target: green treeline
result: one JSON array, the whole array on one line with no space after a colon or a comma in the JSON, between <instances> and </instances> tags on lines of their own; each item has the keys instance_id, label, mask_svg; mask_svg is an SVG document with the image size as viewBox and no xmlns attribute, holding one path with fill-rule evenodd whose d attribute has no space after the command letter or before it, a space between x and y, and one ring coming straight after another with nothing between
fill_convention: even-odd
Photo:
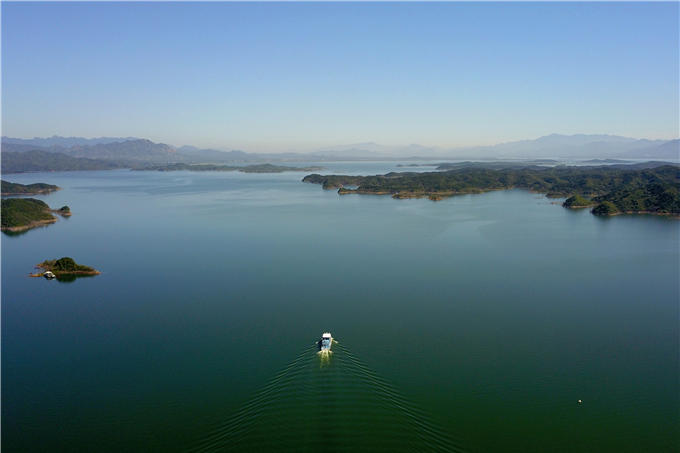
<instances>
[{"instance_id":1,"label":"green treeline","mask_svg":"<svg viewBox=\"0 0 680 453\"><path fill-rule=\"evenodd\" d=\"M50 193L48 192L59 190L59 186L42 183L37 183L26 185L1 180L1 189L2 195L27 195L41 193Z\"/></svg>"},{"instance_id":2,"label":"green treeline","mask_svg":"<svg viewBox=\"0 0 680 453\"><path fill-rule=\"evenodd\" d=\"M364 194L391 194L394 198L427 197L433 199L460 194L480 193L493 190L521 188L544 194L551 198L577 196L591 198L594 203L610 202L620 212L680 213L680 197L677 192L680 182L680 168L671 164L650 169L637 170L605 167L576 167L558 166L550 168L495 169L481 168L464 168L441 172L413 173L390 173L385 175L367 176L324 175L313 174L306 176L302 181L320 184L326 189L339 188L341 194L357 193ZM344 185L357 185L358 189L345 189Z\"/></svg>"},{"instance_id":3,"label":"green treeline","mask_svg":"<svg viewBox=\"0 0 680 453\"><path fill-rule=\"evenodd\" d=\"M67 273L80 273L78 272L92 273L96 271L92 268L87 266L77 264L71 257L64 257L57 260L48 260L38 265L46 271L50 271L56 274Z\"/></svg>"},{"instance_id":4,"label":"green treeline","mask_svg":"<svg viewBox=\"0 0 680 453\"><path fill-rule=\"evenodd\" d=\"M45 202L30 198L12 198L8 199L2 199L1 204L1 226L3 230L20 228L28 226L35 222L39 222L46 223L56 221L56 219L50 212L50 208Z\"/></svg>"},{"instance_id":5,"label":"green treeline","mask_svg":"<svg viewBox=\"0 0 680 453\"><path fill-rule=\"evenodd\" d=\"M592 201L596 203L601 203L592 212L596 214L613 214L619 212L643 212L676 214L680 214L680 183L652 183L641 187L624 187L605 195L593 198ZM613 213L608 205L611 205L617 210ZM603 213L603 209L608 210Z\"/></svg>"},{"instance_id":6,"label":"green treeline","mask_svg":"<svg viewBox=\"0 0 680 453\"><path fill-rule=\"evenodd\" d=\"M579 195L575 195L567 199L562 205L569 208L576 208L589 207L595 205L596 203L590 200L584 198Z\"/></svg>"}]
</instances>

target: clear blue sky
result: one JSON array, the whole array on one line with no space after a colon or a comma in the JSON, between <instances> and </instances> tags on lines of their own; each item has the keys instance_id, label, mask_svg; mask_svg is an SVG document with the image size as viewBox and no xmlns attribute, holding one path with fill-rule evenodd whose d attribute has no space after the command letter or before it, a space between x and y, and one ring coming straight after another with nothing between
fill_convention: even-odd
<instances>
[{"instance_id":1,"label":"clear blue sky","mask_svg":"<svg viewBox=\"0 0 680 453\"><path fill-rule=\"evenodd\" d=\"M254 151L277 151L373 141L387 145L418 144L445 147L487 144L534 138L550 134L601 133L653 139L677 139L679 124L679 3L258 3L2 2L2 135L23 138L61 136L135 136L178 146L225 147Z\"/></svg>"}]
</instances>

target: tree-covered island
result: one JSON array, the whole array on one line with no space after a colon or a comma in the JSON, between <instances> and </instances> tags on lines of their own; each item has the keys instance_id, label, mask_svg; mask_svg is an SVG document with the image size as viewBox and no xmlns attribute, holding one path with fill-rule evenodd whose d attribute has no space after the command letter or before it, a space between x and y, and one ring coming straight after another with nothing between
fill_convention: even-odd
<instances>
[{"instance_id":1,"label":"tree-covered island","mask_svg":"<svg viewBox=\"0 0 680 453\"><path fill-rule=\"evenodd\" d=\"M384 175L366 176L326 175L312 174L303 178L303 182L319 184L325 189L338 189L338 194L388 194L395 198L417 198L428 197L434 201L460 194L470 194L515 188L522 188L538 193L542 193L551 198L570 197L567 207L598 205L593 210L593 214L646 213L680 215L680 167L673 165L665 165L647 169L610 168L605 166L589 167L574 167L561 165L549 168L537 167L496 169L482 168L460 168L442 172L408 173L393 172ZM353 190L343 186L359 186Z\"/></svg>"},{"instance_id":2,"label":"tree-covered island","mask_svg":"<svg viewBox=\"0 0 680 453\"><path fill-rule=\"evenodd\" d=\"M52 272L57 277L65 276L69 275L74 276L82 275L85 276L98 275L101 273L90 267L78 264L71 257L64 257L60 259L48 260L36 265L36 268L42 269L44 272L36 273L30 273L30 277L43 277L47 271Z\"/></svg>"},{"instance_id":3,"label":"tree-covered island","mask_svg":"<svg viewBox=\"0 0 680 453\"><path fill-rule=\"evenodd\" d=\"M57 210L52 209L43 201L30 198L11 198L1 200L1 231L17 232L54 223L58 219L51 213L56 213L64 217L72 215L70 209L67 205Z\"/></svg>"},{"instance_id":4,"label":"tree-covered island","mask_svg":"<svg viewBox=\"0 0 680 453\"><path fill-rule=\"evenodd\" d=\"M305 172L324 170L326 168L317 166L302 167L279 166L270 164L262 164L243 166L234 166L207 164L197 164L175 163L174 164L154 165L143 166L132 169L138 171L179 171L183 170L196 171L237 171L245 173L280 173L288 171Z\"/></svg>"},{"instance_id":5,"label":"tree-covered island","mask_svg":"<svg viewBox=\"0 0 680 453\"><path fill-rule=\"evenodd\" d=\"M1 179L1 193L3 196L8 195L25 195L48 194L53 191L60 190L59 186L42 183L37 183L26 185L16 183L12 183Z\"/></svg>"}]
</instances>

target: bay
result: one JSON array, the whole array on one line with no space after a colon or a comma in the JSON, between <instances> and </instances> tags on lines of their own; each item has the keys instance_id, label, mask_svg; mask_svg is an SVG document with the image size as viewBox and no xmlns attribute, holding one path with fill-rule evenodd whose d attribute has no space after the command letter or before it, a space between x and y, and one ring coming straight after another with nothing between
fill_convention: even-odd
<instances>
[{"instance_id":1,"label":"bay","mask_svg":"<svg viewBox=\"0 0 680 453\"><path fill-rule=\"evenodd\" d=\"M4 451L221 451L225 450L358 451L437 451L528 452L676 451L679 444L679 221L646 215L599 218L584 210L567 210L540 195L518 190L460 196L439 201L339 194L300 182L304 173L268 174L118 171L6 175L11 182L56 184L64 189L39 197L53 207L70 206L74 216L16 236L2 235L2 442ZM67 255L103 274L66 283L27 277L37 262ZM326 172L355 175L415 170L392 163L328 163ZM316 354L313 343L327 330L338 340L327 363Z\"/></svg>"}]
</instances>

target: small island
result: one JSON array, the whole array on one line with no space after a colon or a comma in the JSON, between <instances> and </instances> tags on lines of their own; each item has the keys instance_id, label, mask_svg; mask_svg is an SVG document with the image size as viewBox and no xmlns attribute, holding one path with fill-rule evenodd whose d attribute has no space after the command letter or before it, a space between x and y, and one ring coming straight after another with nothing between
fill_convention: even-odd
<instances>
[{"instance_id":1,"label":"small island","mask_svg":"<svg viewBox=\"0 0 680 453\"><path fill-rule=\"evenodd\" d=\"M317 171L325 170L325 167L314 166L306 167L300 167L280 166L269 164L262 164L242 166L215 165L213 164L197 164L175 163L176 164L154 165L133 168L134 171L179 171L183 170L194 171L237 171L245 173L280 173L288 171L304 172Z\"/></svg>"},{"instance_id":2,"label":"small island","mask_svg":"<svg viewBox=\"0 0 680 453\"><path fill-rule=\"evenodd\" d=\"M43 272L39 273L30 273L30 277L42 277L50 274L58 278L62 276L91 276L100 274L101 273L90 267L78 264L71 257L64 257L60 259L48 260L36 265L36 268L43 269Z\"/></svg>"},{"instance_id":3,"label":"small island","mask_svg":"<svg viewBox=\"0 0 680 453\"><path fill-rule=\"evenodd\" d=\"M3 196L10 195L27 195L48 194L53 191L60 190L59 186L42 183L37 183L26 185L8 182L9 181L1 180L1 191Z\"/></svg>"},{"instance_id":4,"label":"small island","mask_svg":"<svg viewBox=\"0 0 680 453\"><path fill-rule=\"evenodd\" d=\"M43 201L31 198L11 198L1 200L1 231L16 232L47 225L57 221L57 219L52 213L58 214L64 217L68 217L72 214L68 206L64 206L59 209L52 209Z\"/></svg>"}]
</instances>

